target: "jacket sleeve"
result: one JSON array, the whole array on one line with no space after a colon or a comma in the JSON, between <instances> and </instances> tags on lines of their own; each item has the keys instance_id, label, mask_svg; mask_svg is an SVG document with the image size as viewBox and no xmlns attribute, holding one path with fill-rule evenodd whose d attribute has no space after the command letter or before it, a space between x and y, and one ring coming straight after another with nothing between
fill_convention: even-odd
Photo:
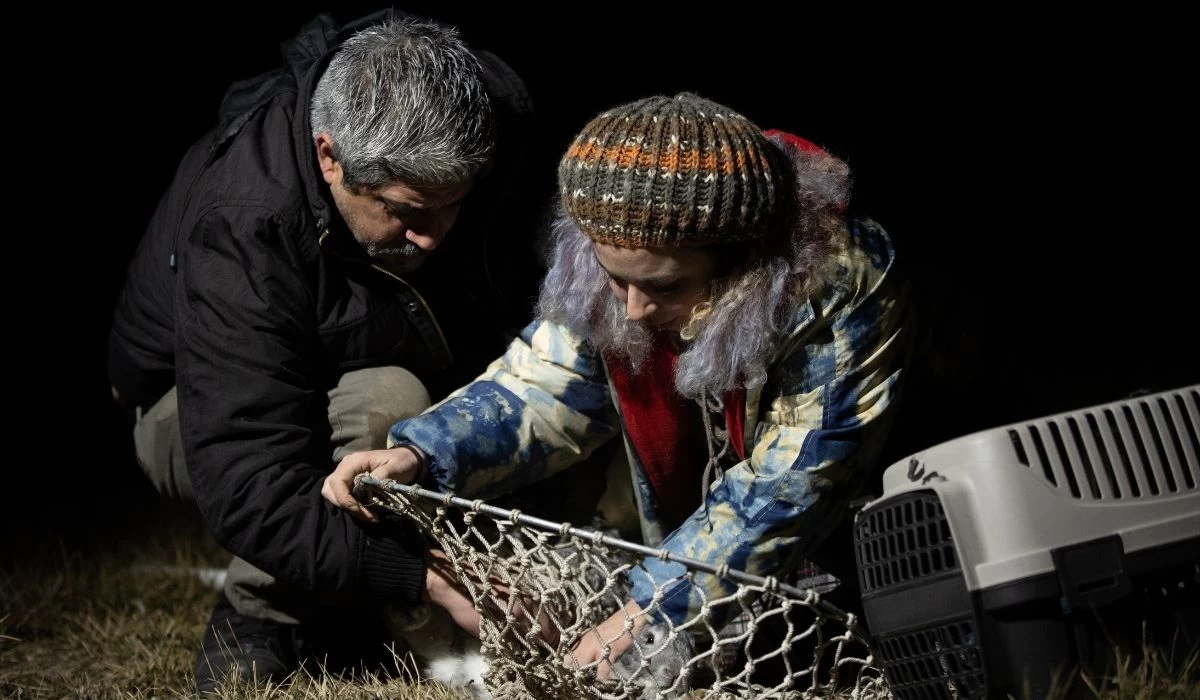
<instances>
[{"instance_id":1,"label":"jacket sleeve","mask_svg":"<svg viewBox=\"0 0 1200 700\"><path fill-rule=\"evenodd\" d=\"M663 541L661 548L678 555L764 577L779 574L813 551L847 511L847 504L867 481L891 422L907 355L907 305L894 280L886 279L875 287L845 294L842 300L827 305L807 304L800 312L807 316L798 335L789 339L782 358L774 366L764 391L749 458L729 469L712 484L701 507ZM736 583L698 572L692 584L686 579L683 565L650 557L632 571L633 598L646 610L657 597L654 613L680 624L703 612L703 603L735 592ZM725 623L721 618L733 605L709 612L717 629Z\"/></svg>"},{"instance_id":2,"label":"jacket sleeve","mask_svg":"<svg viewBox=\"0 0 1200 700\"><path fill-rule=\"evenodd\" d=\"M441 488L465 497L488 499L547 477L587 457L598 447L618 434L618 421L610 398L601 361L564 328L552 323L534 320L511 343L503 356L490 364L478 378L417 417L397 422L390 431L389 444L412 443L428 456L428 466Z\"/></svg>"},{"instance_id":3,"label":"jacket sleeve","mask_svg":"<svg viewBox=\"0 0 1200 700\"><path fill-rule=\"evenodd\" d=\"M424 552L420 538L411 530L364 527L324 500L320 493L322 480L332 469L325 390L316 379L325 371L313 358L321 357L311 298L295 253L282 233L290 223L248 204L211 213L190 231L179 264L176 304L179 321L176 340L179 416L184 455L198 506L215 539L229 551L277 578L311 592L327 595L348 594L360 602L417 600L424 584Z\"/></svg>"}]
</instances>

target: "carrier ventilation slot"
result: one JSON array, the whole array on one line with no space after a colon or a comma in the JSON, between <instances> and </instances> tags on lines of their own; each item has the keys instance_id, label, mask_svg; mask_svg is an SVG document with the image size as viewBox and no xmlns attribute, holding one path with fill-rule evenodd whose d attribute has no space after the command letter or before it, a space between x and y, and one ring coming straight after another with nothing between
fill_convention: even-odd
<instances>
[{"instance_id":1,"label":"carrier ventilation slot","mask_svg":"<svg viewBox=\"0 0 1200 700\"><path fill-rule=\"evenodd\" d=\"M1027 423L1007 430L1017 461L1033 470L1058 491L1075 499L1102 501L1152 497L1196 490L1200 475L1200 390L1190 388L1110 404L1100 407Z\"/></svg>"}]
</instances>

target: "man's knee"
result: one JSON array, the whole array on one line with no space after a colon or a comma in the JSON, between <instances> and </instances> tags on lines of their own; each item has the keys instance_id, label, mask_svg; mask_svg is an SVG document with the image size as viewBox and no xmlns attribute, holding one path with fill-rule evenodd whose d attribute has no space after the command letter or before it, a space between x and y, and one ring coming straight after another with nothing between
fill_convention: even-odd
<instances>
[{"instance_id":1,"label":"man's knee","mask_svg":"<svg viewBox=\"0 0 1200 700\"><path fill-rule=\"evenodd\" d=\"M430 406L430 396L425 386L414 374L400 367L390 366L351 371L344 374L336 387L329 392L329 417L335 451L335 461L352 451L384 448L389 429L397 421L417 415Z\"/></svg>"}]
</instances>

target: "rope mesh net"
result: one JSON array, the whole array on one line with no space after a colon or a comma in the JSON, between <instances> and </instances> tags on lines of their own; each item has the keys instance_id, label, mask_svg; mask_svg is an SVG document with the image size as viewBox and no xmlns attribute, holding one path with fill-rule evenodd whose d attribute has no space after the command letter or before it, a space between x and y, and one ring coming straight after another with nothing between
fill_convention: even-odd
<instances>
[{"instance_id":1,"label":"rope mesh net","mask_svg":"<svg viewBox=\"0 0 1200 700\"><path fill-rule=\"evenodd\" d=\"M356 497L387 517L402 517L416 524L446 555L480 615L480 646L488 667L482 679L494 700L640 699L705 698L710 700L832 698L862 700L891 700L869 638L854 617L820 598L828 579L795 578L789 584L723 567L717 568L621 539L605 530L549 521L475 501L362 475L356 480ZM607 649L624 631L605 639L595 627L625 606L630 594L628 574L650 556L685 564L688 578L719 575L734 585L731 595L705 600L698 615L674 625L658 613L658 594L636 620L626 615L625 630L633 630L633 644L614 661L573 662L572 648L587 634Z\"/></svg>"}]
</instances>

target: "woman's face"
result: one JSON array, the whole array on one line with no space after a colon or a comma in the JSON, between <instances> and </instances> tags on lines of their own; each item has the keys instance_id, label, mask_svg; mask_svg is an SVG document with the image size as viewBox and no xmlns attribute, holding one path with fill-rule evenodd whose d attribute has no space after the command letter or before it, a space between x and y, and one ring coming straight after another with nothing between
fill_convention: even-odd
<instances>
[{"instance_id":1,"label":"woman's face","mask_svg":"<svg viewBox=\"0 0 1200 700\"><path fill-rule=\"evenodd\" d=\"M624 306L628 320L644 323L653 328L678 332L690 319L692 310L696 305L709 299L715 265L711 254L703 250L675 249L625 248L595 241L593 248L598 262L608 275L610 288Z\"/></svg>"}]
</instances>

